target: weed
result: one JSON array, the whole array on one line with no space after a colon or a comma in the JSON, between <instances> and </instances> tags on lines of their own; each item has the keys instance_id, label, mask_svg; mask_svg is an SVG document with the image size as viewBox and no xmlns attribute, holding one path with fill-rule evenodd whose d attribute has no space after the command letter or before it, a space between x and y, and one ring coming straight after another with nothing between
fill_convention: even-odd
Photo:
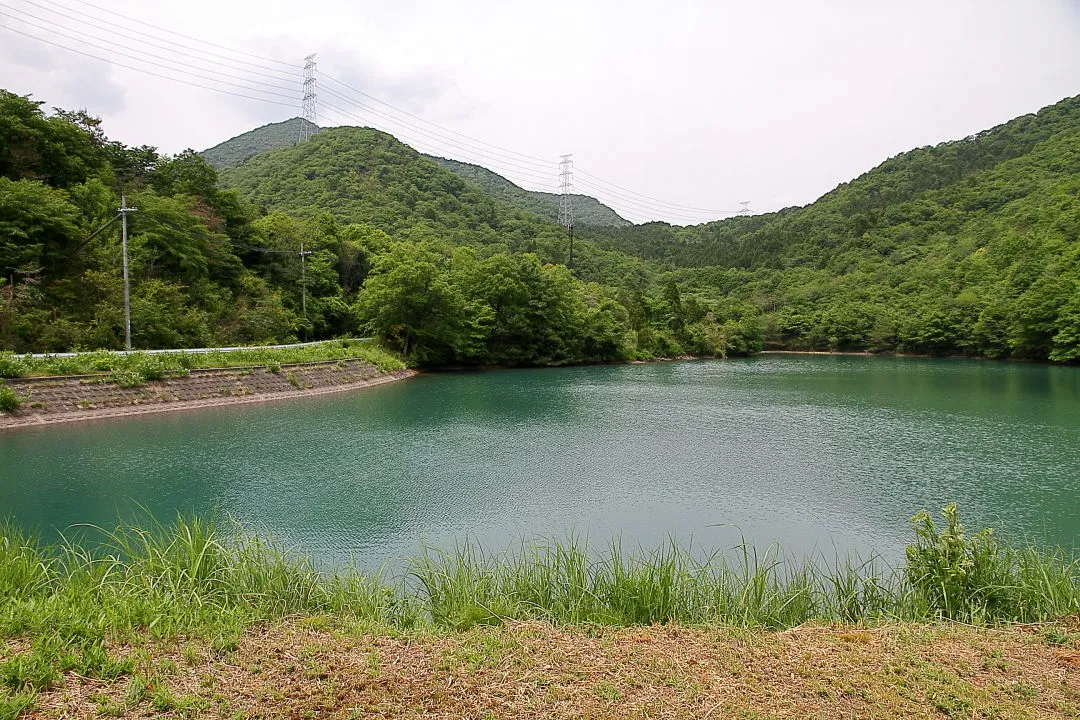
<instances>
[{"instance_id":1,"label":"weed","mask_svg":"<svg viewBox=\"0 0 1080 720\"><path fill-rule=\"evenodd\" d=\"M0 720L15 720L25 713L32 709L34 704L36 693L32 691L25 691L10 693L0 688Z\"/></svg>"},{"instance_id":2,"label":"weed","mask_svg":"<svg viewBox=\"0 0 1080 720\"><path fill-rule=\"evenodd\" d=\"M0 379L0 412L13 412L21 406L22 400L11 388L7 386Z\"/></svg>"},{"instance_id":3,"label":"weed","mask_svg":"<svg viewBox=\"0 0 1080 720\"><path fill-rule=\"evenodd\" d=\"M70 357L47 356L43 357L17 356L10 352L0 353L0 377L14 377L100 373L136 373L145 380L157 380L169 375L187 375L192 368L216 368L264 366L271 372L278 373L284 364L312 362L360 360L369 363L382 371L395 371L405 368L404 363L393 353L371 342L335 340L303 347L279 349L257 347L195 354L181 353L151 355L141 352L126 354L104 351L80 353Z\"/></svg>"},{"instance_id":4,"label":"weed","mask_svg":"<svg viewBox=\"0 0 1080 720\"><path fill-rule=\"evenodd\" d=\"M132 370L130 371L118 371L114 372L108 377L107 381L120 387L127 388L133 388L145 385L145 378L137 371Z\"/></svg>"}]
</instances>

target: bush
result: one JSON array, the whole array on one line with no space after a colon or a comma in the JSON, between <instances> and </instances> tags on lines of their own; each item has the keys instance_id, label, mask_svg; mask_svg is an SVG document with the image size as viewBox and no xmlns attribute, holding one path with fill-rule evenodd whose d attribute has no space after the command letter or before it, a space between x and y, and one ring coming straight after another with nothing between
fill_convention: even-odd
<instances>
[{"instance_id":1,"label":"bush","mask_svg":"<svg viewBox=\"0 0 1080 720\"><path fill-rule=\"evenodd\" d=\"M22 403L21 398L15 394L13 390L5 385L0 380L0 411L5 412L12 412L18 409Z\"/></svg>"},{"instance_id":2,"label":"bush","mask_svg":"<svg viewBox=\"0 0 1080 720\"><path fill-rule=\"evenodd\" d=\"M0 352L0 378L16 378L24 376L28 371L27 363L21 358L10 352Z\"/></svg>"},{"instance_id":3,"label":"bush","mask_svg":"<svg viewBox=\"0 0 1080 720\"><path fill-rule=\"evenodd\" d=\"M109 381L121 387L128 388L140 387L144 385L145 381L141 373L137 371L119 371L114 373L109 377Z\"/></svg>"},{"instance_id":4,"label":"bush","mask_svg":"<svg viewBox=\"0 0 1080 720\"><path fill-rule=\"evenodd\" d=\"M164 378L168 370L167 366L161 359L151 356L147 356L139 361L135 371L145 380L148 381L160 380Z\"/></svg>"},{"instance_id":5,"label":"bush","mask_svg":"<svg viewBox=\"0 0 1080 720\"><path fill-rule=\"evenodd\" d=\"M979 624L1006 621L1031 622L1075 613L1080 607L1080 563L1057 550L1044 550L1001 543L990 528L969 536L965 534L955 503L942 509L945 527L939 530L927 512L920 512L912 520L917 540L906 549L905 578L931 616Z\"/></svg>"}]
</instances>

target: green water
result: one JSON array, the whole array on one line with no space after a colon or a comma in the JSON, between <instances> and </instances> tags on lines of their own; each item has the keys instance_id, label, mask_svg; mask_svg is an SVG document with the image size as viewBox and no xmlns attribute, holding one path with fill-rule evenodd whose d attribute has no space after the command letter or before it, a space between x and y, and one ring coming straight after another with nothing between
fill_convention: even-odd
<instances>
[{"instance_id":1,"label":"green water","mask_svg":"<svg viewBox=\"0 0 1080 720\"><path fill-rule=\"evenodd\" d=\"M701 548L728 548L744 535L760 547L777 540L793 553L875 550L896 559L908 537L907 520L915 511L957 501L970 526L986 524L1073 547L1080 529L1080 368L986 362L891 358L770 356L757 359L432 375L350 394L20 430L0 434L0 513L47 536L76 523L110 524L143 508L164 519L180 511L217 511L324 560L373 564L415 553L424 542L445 547L469 538L501 550L516 540L576 534L603 544L618 535L625 546L654 546L672 534Z\"/></svg>"}]
</instances>

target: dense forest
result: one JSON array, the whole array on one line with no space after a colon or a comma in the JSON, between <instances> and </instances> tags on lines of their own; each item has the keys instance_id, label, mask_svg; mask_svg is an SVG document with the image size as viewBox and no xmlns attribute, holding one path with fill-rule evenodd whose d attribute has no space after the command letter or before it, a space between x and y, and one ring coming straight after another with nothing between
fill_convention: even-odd
<instances>
[{"instance_id":1,"label":"dense forest","mask_svg":"<svg viewBox=\"0 0 1080 720\"><path fill-rule=\"evenodd\" d=\"M735 296L762 310L765 346L797 349L899 351L930 354L955 354L1067 361L1080 358L1080 122L1080 97L1073 98L965 139L900 154L806 207L685 228L656 223L589 235L603 245L661 265L686 290Z\"/></svg>"},{"instance_id":2,"label":"dense forest","mask_svg":"<svg viewBox=\"0 0 1080 720\"><path fill-rule=\"evenodd\" d=\"M509 191L492 194L498 176L469 179L375 129L329 128L295 145L296 120L242 135L201 154L189 150L174 157L108 140L97 120L83 111L46 114L35 100L3 92L0 103L0 346L21 352L119 347L123 336L118 222L93 235L115 215L122 191L139 210L130 216L133 340L138 347L187 346L318 338L371 333L420 364L549 364L697 354L736 354L771 348L890 351L1080 361L1080 98L1074 98L962 140L903 153L805 207L684 228L662 224L582 228L571 263L564 231L530 204L537 199Z\"/></svg>"},{"instance_id":3,"label":"dense forest","mask_svg":"<svg viewBox=\"0 0 1080 720\"><path fill-rule=\"evenodd\" d=\"M438 156L419 154L475 185L486 195L553 221L559 219L559 195L526 190L484 167ZM219 171L238 166L254 156L276 149L290 147L296 144L302 124L306 122L299 117L287 121L265 125L237 136L201 152L202 156ZM573 194L575 225L581 228L598 227L624 227L632 224L609 207L590 196Z\"/></svg>"},{"instance_id":4,"label":"dense forest","mask_svg":"<svg viewBox=\"0 0 1080 720\"><path fill-rule=\"evenodd\" d=\"M561 230L549 221L490 198L470 184L383 133L354 127L325 131L304 144L253 157L226 178L238 189L223 189L215 168L194 151L167 158L148 147L132 148L106 138L99 121L84 112L44 114L39 102L6 92L0 95L0 347L20 352L120 347L124 336L120 236L115 218L122 191L137 211L129 215L133 342L136 347L177 347L306 339L373 333L420 364L538 364L617 360L679 353L718 354L754 352L760 332L753 308L736 302L681 299L677 285L653 286L646 262L597 249L589 263L598 269L619 262L641 278L634 291L580 279L566 268Z\"/></svg>"},{"instance_id":5,"label":"dense forest","mask_svg":"<svg viewBox=\"0 0 1080 720\"><path fill-rule=\"evenodd\" d=\"M560 195L552 193L526 190L490 170L477 165L429 155L431 159L460 177L476 184L488 195L556 222L559 218ZM619 215L611 208L590 196L579 194L571 194L575 227L579 229L606 227L626 227L633 224Z\"/></svg>"}]
</instances>

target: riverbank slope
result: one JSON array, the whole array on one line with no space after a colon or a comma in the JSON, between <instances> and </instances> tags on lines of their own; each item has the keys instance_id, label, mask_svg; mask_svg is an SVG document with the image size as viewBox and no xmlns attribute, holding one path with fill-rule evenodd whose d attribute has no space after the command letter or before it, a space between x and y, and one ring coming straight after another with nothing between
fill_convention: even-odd
<instances>
[{"instance_id":1,"label":"riverbank slope","mask_svg":"<svg viewBox=\"0 0 1080 720\"><path fill-rule=\"evenodd\" d=\"M349 391L409 378L417 373L411 369L383 370L364 360L350 359L320 362L248 367L192 369L185 375L170 376L157 380L126 383L109 374L8 379L5 384L21 399L21 406L11 413L0 413L0 431L13 428L246 403L271 401Z\"/></svg>"}]
</instances>

